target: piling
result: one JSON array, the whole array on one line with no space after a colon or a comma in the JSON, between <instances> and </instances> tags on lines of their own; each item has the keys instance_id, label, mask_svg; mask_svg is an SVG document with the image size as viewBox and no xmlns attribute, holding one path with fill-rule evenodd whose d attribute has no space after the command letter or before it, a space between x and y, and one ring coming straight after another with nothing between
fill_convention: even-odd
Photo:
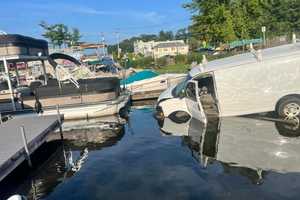
<instances>
[{"instance_id":1,"label":"piling","mask_svg":"<svg viewBox=\"0 0 300 200\"><path fill-rule=\"evenodd\" d=\"M62 124L60 112L59 107L59 105L56 106L57 112L57 117L59 124L59 128L60 134L62 141L64 139L63 135Z\"/></svg>"},{"instance_id":2,"label":"piling","mask_svg":"<svg viewBox=\"0 0 300 200\"><path fill-rule=\"evenodd\" d=\"M22 137L25 150L26 156L28 163L29 167L33 168L31 167L33 167L30 156L30 152L29 152L27 139L24 126L21 126L20 128Z\"/></svg>"},{"instance_id":3,"label":"piling","mask_svg":"<svg viewBox=\"0 0 300 200\"><path fill-rule=\"evenodd\" d=\"M168 77L166 81L167 81L167 87L168 89L171 85L170 79Z\"/></svg>"}]
</instances>

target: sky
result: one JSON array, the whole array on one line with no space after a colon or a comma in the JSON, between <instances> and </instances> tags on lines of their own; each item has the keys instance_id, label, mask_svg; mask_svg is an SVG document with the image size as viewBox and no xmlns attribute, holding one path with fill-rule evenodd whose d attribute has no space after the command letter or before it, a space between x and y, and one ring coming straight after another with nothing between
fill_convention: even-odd
<instances>
[{"instance_id":1,"label":"sky","mask_svg":"<svg viewBox=\"0 0 300 200\"><path fill-rule=\"evenodd\" d=\"M79 28L83 36L81 40L89 42L101 41L101 33L103 33L107 42L111 44L117 41L116 32L119 32L121 40L137 35L144 34L157 33L161 30L172 30L174 31L187 26L190 24L190 13L182 7L183 4L189 2L189 0L59 0L6 0L1 2L0 21L0 30L13 34L21 34L41 38L43 30L37 25L43 20L50 24L57 23L63 23L70 27L74 27Z\"/></svg>"}]
</instances>

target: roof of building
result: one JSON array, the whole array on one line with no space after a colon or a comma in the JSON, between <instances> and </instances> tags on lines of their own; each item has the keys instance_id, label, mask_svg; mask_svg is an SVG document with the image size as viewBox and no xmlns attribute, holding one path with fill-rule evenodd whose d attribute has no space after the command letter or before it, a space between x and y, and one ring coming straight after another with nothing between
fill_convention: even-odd
<instances>
[{"instance_id":1,"label":"roof of building","mask_svg":"<svg viewBox=\"0 0 300 200\"><path fill-rule=\"evenodd\" d=\"M166 42L158 44L155 46L153 47L156 48L163 48L176 47L180 47L187 46L185 43L181 42L173 42L169 41L171 42Z\"/></svg>"},{"instance_id":2,"label":"roof of building","mask_svg":"<svg viewBox=\"0 0 300 200\"><path fill-rule=\"evenodd\" d=\"M198 66L194 67L190 72L190 76L195 76L201 73L211 72L228 68L236 67L253 63L255 63L259 62L253 54L254 53L248 52L250 53L246 53L233 56L208 62L208 63L203 66L204 67ZM298 44L291 44L265 49L261 51L262 59L262 61L277 58L284 58L288 56L295 55L300 56L300 43L296 43Z\"/></svg>"}]
</instances>

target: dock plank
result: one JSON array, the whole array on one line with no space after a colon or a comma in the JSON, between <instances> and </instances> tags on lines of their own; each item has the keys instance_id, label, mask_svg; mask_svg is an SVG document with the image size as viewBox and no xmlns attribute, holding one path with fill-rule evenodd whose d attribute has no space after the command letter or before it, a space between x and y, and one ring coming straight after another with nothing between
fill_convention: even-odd
<instances>
[{"instance_id":1,"label":"dock plank","mask_svg":"<svg viewBox=\"0 0 300 200\"><path fill-rule=\"evenodd\" d=\"M18 118L11 120L0 125L0 181L18 166L25 158L25 154L23 141L20 129L21 126L24 126L28 143L30 153L34 152L45 140L46 135L51 131L55 130L59 124L57 116L29 116L31 117Z\"/></svg>"}]
</instances>

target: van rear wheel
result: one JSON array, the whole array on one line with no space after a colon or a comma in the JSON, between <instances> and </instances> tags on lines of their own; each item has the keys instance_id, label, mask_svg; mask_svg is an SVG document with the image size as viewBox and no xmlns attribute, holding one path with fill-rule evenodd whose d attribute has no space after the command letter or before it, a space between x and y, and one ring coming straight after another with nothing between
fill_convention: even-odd
<instances>
[{"instance_id":1,"label":"van rear wheel","mask_svg":"<svg viewBox=\"0 0 300 200\"><path fill-rule=\"evenodd\" d=\"M294 97L289 97L281 100L279 103L277 111L277 113L280 117L287 118L291 118L299 117L300 115L300 98L296 97L292 96Z\"/></svg>"}]
</instances>

